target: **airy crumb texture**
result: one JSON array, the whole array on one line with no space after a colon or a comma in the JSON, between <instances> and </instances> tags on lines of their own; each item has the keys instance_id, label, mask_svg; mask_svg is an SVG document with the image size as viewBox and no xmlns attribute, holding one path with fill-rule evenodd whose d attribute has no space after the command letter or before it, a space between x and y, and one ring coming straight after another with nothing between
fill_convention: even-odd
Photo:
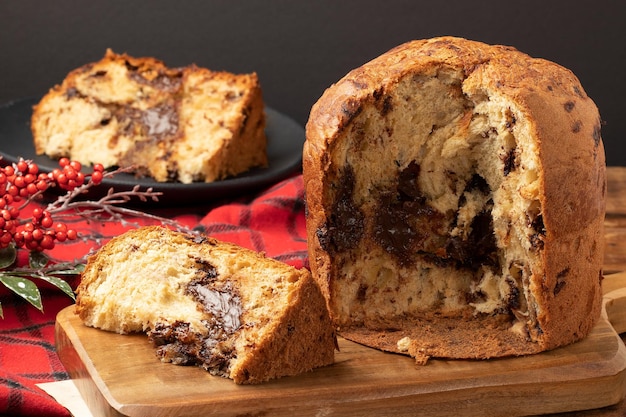
<instances>
[{"instance_id":1,"label":"airy crumb texture","mask_svg":"<svg viewBox=\"0 0 626 417\"><path fill-rule=\"evenodd\" d=\"M313 107L307 126L303 160L308 213L307 226L311 269L327 298L332 317L342 336L377 348L412 355L422 364L428 357L483 358L534 353L568 344L586 336L600 315L605 201L605 160L597 108L572 72L554 63L533 58L507 46L492 46L459 38L445 37L406 43L356 69L328 89Z\"/></svg>"},{"instance_id":2,"label":"airy crumb texture","mask_svg":"<svg viewBox=\"0 0 626 417\"><path fill-rule=\"evenodd\" d=\"M231 378L238 384L257 383L284 376L299 374L333 362L336 340L323 295L308 270L295 268L255 252L210 238L185 235L160 227L147 227L127 232L113 239L89 260L77 291L76 311L86 325L116 333L146 332L157 348L157 355L163 361L181 365L198 365L215 375Z\"/></svg>"},{"instance_id":3,"label":"airy crumb texture","mask_svg":"<svg viewBox=\"0 0 626 417\"><path fill-rule=\"evenodd\" d=\"M54 158L67 157L85 164L102 163L105 167L120 166L134 166L137 176L149 176L160 182L177 181L184 183L215 181L244 172L253 167L267 166L265 126L266 122L261 88L256 74L235 74L213 71L193 65L180 68L168 68L160 61L149 57L137 58L107 50L103 60L83 66L69 73L62 83L52 88L34 108L31 125L36 153Z\"/></svg>"}]
</instances>

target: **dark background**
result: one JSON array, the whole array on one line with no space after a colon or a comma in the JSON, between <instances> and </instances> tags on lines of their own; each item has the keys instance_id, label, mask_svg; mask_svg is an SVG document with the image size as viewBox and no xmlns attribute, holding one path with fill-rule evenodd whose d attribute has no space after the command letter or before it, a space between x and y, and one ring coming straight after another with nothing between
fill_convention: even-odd
<instances>
[{"instance_id":1,"label":"dark background","mask_svg":"<svg viewBox=\"0 0 626 417\"><path fill-rule=\"evenodd\" d=\"M455 35L486 42L512 45L531 55L549 59L569 68L579 77L583 86L599 107L604 124L603 135L609 165L626 165L626 146L623 139L623 99L626 95L626 2L620 1L431 1L388 0L312 1L277 0L257 1L216 0L194 1L154 1L0 0L0 105L24 97L39 97L55 84L60 82L70 70L101 58L107 48L137 56L155 56L170 66L182 66L193 63L216 70L259 73L266 103L305 125L311 106L327 87L353 68L408 40L443 35Z\"/></svg>"}]
</instances>

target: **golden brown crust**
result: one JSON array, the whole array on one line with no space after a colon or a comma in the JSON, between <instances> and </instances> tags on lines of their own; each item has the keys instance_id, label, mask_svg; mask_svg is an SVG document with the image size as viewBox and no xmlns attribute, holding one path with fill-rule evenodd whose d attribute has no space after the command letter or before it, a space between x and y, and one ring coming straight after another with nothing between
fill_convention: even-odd
<instances>
[{"instance_id":1,"label":"golden brown crust","mask_svg":"<svg viewBox=\"0 0 626 417\"><path fill-rule=\"evenodd\" d=\"M526 287L537 306L537 321L541 330L532 341L518 338L513 342L498 329L481 341L470 342L478 332L476 328L456 334L462 349L445 344L446 326L434 320L425 331L423 325L400 325L411 338L422 338L412 349L419 345L426 356L461 357L486 357L531 353L549 349L581 339L589 332L599 316L601 299L600 282L602 278L604 200L606 188L604 152L600 132L600 118L596 107L571 71L549 61L529 57L511 47L493 46L458 38L445 37L408 42L393 49L350 73L328 89L312 108L306 128L306 141L303 153L303 167L308 209L307 228L311 269L330 303L331 314L338 318L332 306L336 295L332 291L336 270L333 257L320 243L320 231L328 224L332 202L328 200L328 189L334 181L335 161L357 156L342 148L341 142L354 126L353 121L363 109L377 105L376 98L393 90L406 77L432 77L444 68L462 74L462 88L465 95L493 97L504 100L519 110L537 148L540 176L539 198L545 231L540 259ZM371 346L398 351L393 342L383 341L391 333L358 327L346 329L345 335Z\"/></svg>"},{"instance_id":2,"label":"golden brown crust","mask_svg":"<svg viewBox=\"0 0 626 417\"><path fill-rule=\"evenodd\" d=\"M34 108L31 124L36 154L45 154L52 158L68 157L84 164L101 163L106 166L134 166L136 175L153 177L157 181L179 181L185 183L196 181L210 182L238 174L254 167L267 165L264 106L260 84L256 74L235 74L210 70L192 65L179 68L169 68L161 61L151 57L133 57L108 50L102 60L85 65L70 72L61 84L52 88Z\"/></svg>"}]
</instances>

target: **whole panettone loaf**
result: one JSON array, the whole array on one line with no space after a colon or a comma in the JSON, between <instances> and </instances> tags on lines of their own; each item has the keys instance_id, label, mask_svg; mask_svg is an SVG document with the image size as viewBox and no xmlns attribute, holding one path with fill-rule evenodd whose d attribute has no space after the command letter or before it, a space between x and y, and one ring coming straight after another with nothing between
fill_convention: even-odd
<instances>
[{"instance_id":1,"label":"whole panettone loaf","mask_svg":"<svg viewBox=\"0 0 626 417\"><path fill-rule=\"evenodd\" d=\"M554 63L533 58L510 47L490 45L452 37L407 42L354 70L328 89L313 107L307 126L303 161L308 214L307 227L311 270L326 295L332 318L341 336L370 346L411 355L422 363L430 357L485 358L536 353L577 341L586 336L600 315L606 180L599 112L572 72Z\"/></svg>"},{"instance_id":2,"label":"whole panettone loaf","mask_svg":"<svg viewBox=\"0 0 626 417\"><path fill-rule=\"evenodd\" d=\"M114 238L89 259L77 292L76 312L86 325L116 333L146 332L157 348L157 355L162 361L182 365L200 365L212 374L230 378L239 384L252 384L284 376L296 375L333 362L336 340L323 295L307 269L298 269L238 246L206 237L186 235L155 226L133 230Z\"/></svg>"},{"instance_id":3,"label":"whole panettone loaf","mask_svg":"<svg viewBox=\"0 0 626 417\"><path fill-rule=\"evenodd\" d=\"M150 57L136 58L107 50L103 60L83 66L69 73L62 83L52 88L34 108L31 124L36 154L45 154L52 158L68 157L84 164L100 163L107 167L117 166L134 167L136 175L153 177L157 181L210 182L241 173L251 168L267 165L264 104L260 85L256 74L235 74L213 71L193 65L180 68L168 68L160 61Z\"/></svg>"}]
</instances>

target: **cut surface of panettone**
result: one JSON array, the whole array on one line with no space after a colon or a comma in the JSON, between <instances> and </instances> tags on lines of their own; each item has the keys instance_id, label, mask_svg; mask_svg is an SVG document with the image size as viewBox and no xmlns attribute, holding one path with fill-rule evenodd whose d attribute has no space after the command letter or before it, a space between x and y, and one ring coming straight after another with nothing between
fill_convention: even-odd
<instances>
[{"instance_id":1,"label":"cut surface of panettone","mask_svg":"<svg viewBox=\"0 0 626 417\"><path fill-rule=\"evenodd\" d=\"M295 375L333 363L336 340L323 295L307 269L298 269L253 251L207 237L182 234L162 227L146 227L124 233L113 239L89 260L77 291L76 312L87 326L118 333L145 332L156 348L157 355L162 361L182 365L197 365L216 375L233 379L237 384L253 384L285 376Z\"/></svg>"}]
</instances>

